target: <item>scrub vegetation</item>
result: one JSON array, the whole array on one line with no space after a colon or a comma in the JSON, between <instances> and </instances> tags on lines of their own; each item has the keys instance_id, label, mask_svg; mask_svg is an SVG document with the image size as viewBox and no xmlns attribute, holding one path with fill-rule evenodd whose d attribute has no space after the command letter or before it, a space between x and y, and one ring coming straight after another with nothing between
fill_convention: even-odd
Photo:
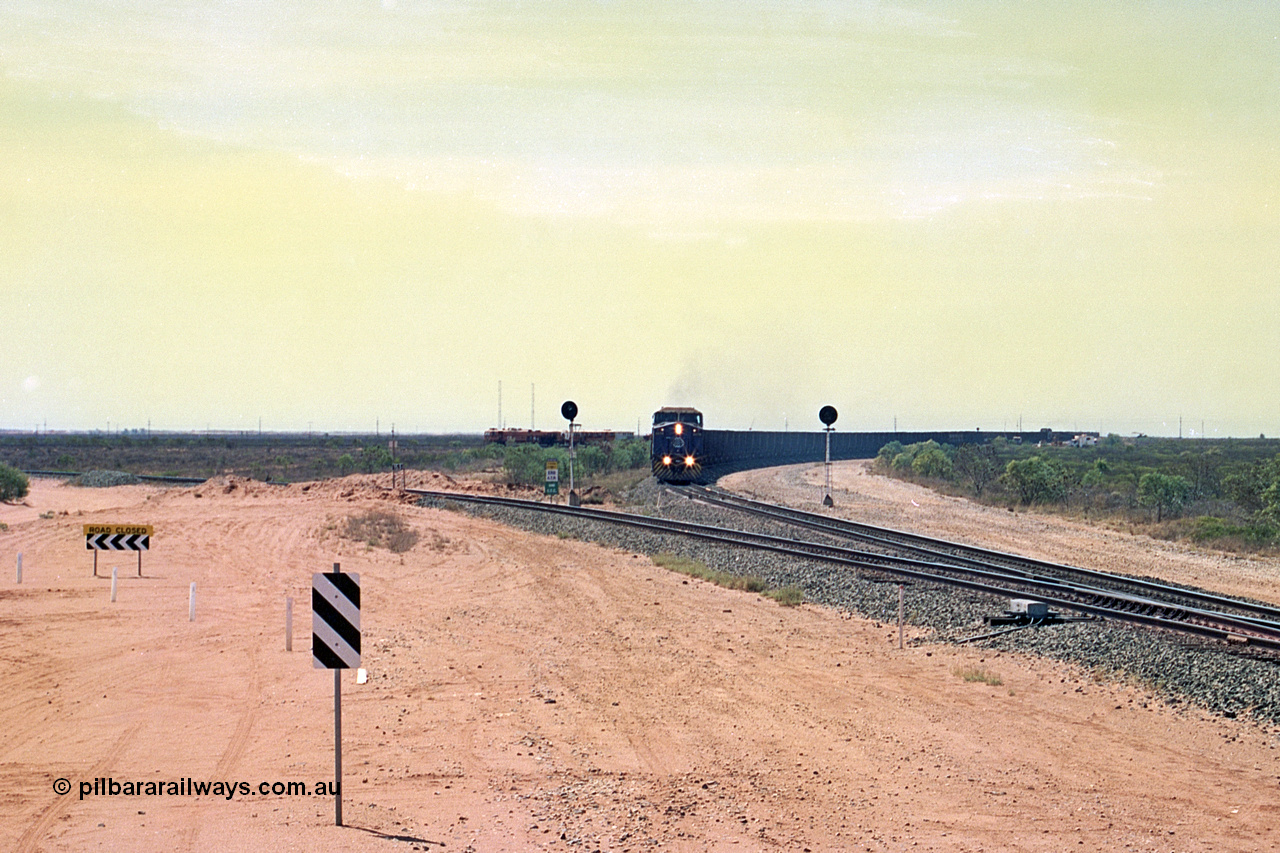
<instances>
[{"instance_id":1,"label":"scrub vegetation","mask_svg":"<svg viewBox=\"0 0 1280 853\"><path fill-rule=\"evenodd\" d=\"M394 462L412 470L430 470L453 474L488 472L515 484L540 485L545 481L545 460L559 459L567 492L568 449L520 445L487 444L478 436L396 436L393 451L390 435L224 434L148 434L138 431L115 434L59 434L0 436L0 459L23 471L79 472L105 470L128 472L132 474L207 478L220 475L235 475L268 482L311 481L357 473L374 474L390 471ZM575 449L575 474L588 486L624 471L648 472L648 444L633 438L602 446L584 445Z\"/></svg>"},{"instance_id":2,"label":"scrub vegetation","mask_svg":"<svg viewBox=\"0 0 1280 853\"><path fill-rule=\"evenodd\" d=\"M992 686L999 686L1003 684L1002 677L984 668L975 666L953 668L953 673L967 683L983 683Z\"/></svg>"},{"instance_id":3,"label":"scrub vegetation","mask_svg":"<svg viewBox=\"0 0 1280 853\"><path fill-rule=\"evenodd\" d=\"M28 494L29 486L28 479L22 472L0 462L0 501L9 502L22 499Z\"/></svg>"},{"instance_id":4,"label":"scrub vegetation","mask_svg":"<svg viewBox=\"0 0 1280 853\"><path fill-rule=\"evenodd\" d=\"M964 494L988 504L1015 507L1036 507L1099 519L1162 538L1183 539L1236 551L1280 548L1280 441L1264 439L1181 440L1142 437L1124 438L1113 434L1088 447L1015 445L1000 437L987 444L956 447L930 442L908 445L892 442L881 448L873 467L879 473L924 484L949 494Z\"/></svg>"},{"instance_id":5,"label":"scrub vegetation","mask_svg":"<svg viewBox=\"0 0 1280 853\"><path fill-rule=\"evenodd\" d=\"M649 444L643 440L631 439L614 442L603 446L587 445L575 447L574 472L575 480L593 478L618 472L641 470L646 476L649 472ZM545 448L532 443L505 447L502 451L502 467L510 482L540 487L545 481L546 463L553 460L559 463L562 490L567 492L569 477L569 452L567 448L557 447Z\"/></svg>"},{"instance_id":6,"label":"scrub vegetation","mask_svg":"<svg viewBox=\"0 0 1280 853\"><path fill-rule=\"evenodd\" d=\"M355 541L365 543L370 547L382 547L394 553L404 553L412 549L417 543L419 537L417 531L408 526L398 515L382 510L371 510L361 514L347 518L341 532L342 537Z\"/></svg>"},{"instance_id":7,"label":"scrub vegetation","mask_svg":"<svg viewBox=\"0 0 1280 853\"><path fill-rule=\"evenodd\" d=\"M804 591L793 585L785 587L770 589L767 582L758 576L743 576L712 569L701 561L666 552L662 552L651 557L654 564L672 571L700 579L728 589L760 593L784 606L797 606L805 601Z\"/></svg>"}]
</instances>

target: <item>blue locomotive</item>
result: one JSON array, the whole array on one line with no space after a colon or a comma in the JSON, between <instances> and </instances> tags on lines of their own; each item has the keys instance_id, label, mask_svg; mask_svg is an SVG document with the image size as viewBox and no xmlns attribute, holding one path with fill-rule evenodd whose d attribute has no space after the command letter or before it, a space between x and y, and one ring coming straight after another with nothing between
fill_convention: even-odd
<instances>
[{"instance_id":1,"label":"blue locomotive","mask_svg":"<svg viewBox=\"0 0 1280 853\"><path fill-rule=\"evenodd\" d=\"M698 481L702 472L703 434L702 413L695 409L686 407L664 407L654 414L652 433L651 458L652 469L655 477L662 482L687 483Z\"/></svg>"}]
</instances>

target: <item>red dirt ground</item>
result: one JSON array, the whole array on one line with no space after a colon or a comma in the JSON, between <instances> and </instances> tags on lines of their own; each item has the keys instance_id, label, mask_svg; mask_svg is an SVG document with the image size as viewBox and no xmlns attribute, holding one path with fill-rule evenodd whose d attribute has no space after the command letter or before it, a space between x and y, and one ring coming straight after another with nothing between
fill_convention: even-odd
<instances>
[{"instance_id":1,"label":"red dirt ground","mask_svg":"<svg viewBox=\"0 0 1280 853\"><path fill-rule=\"evenodd\" d=\"M940 645L897 650L896 629L807 605L796 608L667 573L642 556L515 530L464 515L413 507L371 477L283 488L226 479L191 488L77 489L37 479L26 506L0 505L0 656L5 662L0 708L0 849L21 851L612 850L1257 851L1280 842L1280 766L1276 734L1252 723L1166 707L1140 688L1100 682L1064 664ZM335 827L331 796L79 796L80 783L100 777L126 781L326 782L333 777L332 674L312 669L308 643L310 575L335 563L361 575L365 684L344 673L344 827ZM844 466L838 469L839 508L930 516L982 511ZM85 523L146 523L157 530L138 579L133 555L102 556L97 580L80 529ZM421 534L416 548L402 555L340 537L345 518L372 509L393 510ZM1008 513L991 536L1013 551L1044 539L1044 519ZM812 489L815 470L794 468L741 479L743 488ZM1275 565L1205 558L1239 588L1277 575ZM1161 552L1150 541L1116 535L1104 552L1137 566ZM284 651L285 596L295 598L294 652ZM961 668L981 669L1000 684L964 681ZM109 602L110 566L120 567L119 601ZM187 620L188 588L197 582L196 620ZM24 583L13 583L16 553L24 553ZM61 797L51 787L60 776L73 786ZM1194 554L1177 571L1197 571Z\"/></svg>"}]
</instances>

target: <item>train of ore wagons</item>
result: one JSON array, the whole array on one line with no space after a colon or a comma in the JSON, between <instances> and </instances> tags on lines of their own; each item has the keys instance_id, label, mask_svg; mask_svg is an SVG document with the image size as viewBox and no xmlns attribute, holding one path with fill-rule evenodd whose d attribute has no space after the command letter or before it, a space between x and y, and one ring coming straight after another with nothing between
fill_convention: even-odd
<instances>
[{"instance_id":1,"label":"train of ore wagons","mask_svg":"<svg viewBox=\"0 0 1280 853\"><path fill-rule=\"evenodd\" d=\"M1046 428L1034 431L1018 431L852 432L821 432L706 430L701 411L690 407L663 407L653 414L651 441L651 468L656 479L669 483L706 483L733 471L759 467L824 461L829 437L831 460L872 459L885 444L895 441L905 444L929 441L953 445L986 443L1000 436L1014 443L1065 444L1084 444L1097 442L1097 433L1065 433ZM504 444L535 443L546 447L568 444L568 432L513 429L491 429L484 434L487 441ZM574 442L582 444L603 444L632 437L632 433L574 431Z\"/></svg>"}]
</instances>

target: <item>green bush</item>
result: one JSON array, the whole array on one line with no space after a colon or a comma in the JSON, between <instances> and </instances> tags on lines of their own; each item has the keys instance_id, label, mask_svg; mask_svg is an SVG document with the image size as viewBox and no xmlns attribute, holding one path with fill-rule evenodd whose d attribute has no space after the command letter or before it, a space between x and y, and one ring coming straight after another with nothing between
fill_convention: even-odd
<instances>
[{"instance_id":1,"label":"green bush","mask_svg":"<svg viewBox=\"0 0 1280 853\"><path fill-rule=\"evenodd\" d=\"M1139 502L1144 506L1155 507L1157 512L1157 521L1161 521L1165 514L1176 515L1186 503L1192 491L1190 482L1181 476L1164 474L1157 472L1150 472L1142 475L1138 488Z\"/></svg>"},{"instance_id":2,"label":"green bush","mask_svg":"<svg viewBox=\"0 0 1280 853\"><path fill-rule=\"evenodd\" d=\"M1006 467L1004 478L1009 486L1024 504L1055 502L1065 500L1067 489L1067 475L1064 466L1057 460L1036 455L1026 459L1011 460Z\"/></svg>"},{"instance_id":3,"label":"green bush","mask_svg":"<svg viewBox=\"0 0 1280 853\"><path fill-rule=\"evenodd\" d=\"M942 479L950 479L953 471L953 463L940 446L935 445L926 449L915 457L910 464L913 472L920 476Z\"/></svg>"},{"instance_id":4,"label":"green bush","mask_svg":"<svg viewBox=\"0 0 1280 853\"><path fill-rule=\"evenodd\" d=\"M0 501L7 502L19 500L27 496L29 489L29 481L26 475L20 471L0 462Z\"/></svg>"},{"instance_id":5,"label":"green bush","mask_svg":"<svg viewBox=\"0 0 1280 853\"><path fill-rule=\"evenodd\" d=\"M646 442L637 440L616 443L610 446L583 445L575 447L573 468L575 481L615 471L647 467L649 450ZM503 456L503 467L510 482L538 486L545 482L546 461L553 460L559 461L559 474L563 489L568 487L570 469L568 449L562 447L544 448L531 443L507 447Z\"/></svg>"},{"instance_id":6,"label":"green bush","mask_svg":"<svg viewBox=\"0 0 1280 853\"><path fill-rule=\"evenodd\" d=\"M790 585L780 588L766 591L762 594L772 599L783 606L790 607L794 607L804 603L805 597L804 591L798 586Z\"/></svg>"},{"instance_id":7,"label":"green bush","mask_svg":"<svg viewBox=\"0 0 1280 853\"><path fill-rule=\"evenodd\" d=\"M613 453L614 467L619 470L627 470L649 466L650 447L648 443L639 439L632 439L615 443Z\"/></svg>"},{"instance_id":8,"label":"green bush","mask_svg":"<svg viewBox=\"0 0 1280 853\"><path fill-rule=\"evenodd\" d=\"M1280 530L1268 524L1236 524L1215 516L1202 516L1195 519L1189 537L1196 543L1216 542L1222 540L1232 540L1252 546L1263 546L1274 543L1280 536Z\"/></svg>"},{"instance_id":9,"label":"green bush","mask_svg":"<svg viewBox=\"0 0 1280 853\"><path fill-rule=\"evenodd\" d=\"M557 448L543 448L534 444L525 444L506 448L503 461L503 468L510 482L536 486L545 483L546 462L550 460L559 461L559 474L566 490L569 479L568 451ZM578 470L575 464L575 477Z\"/></svg>"},{"instance_id":10,"label":"green bush","mask_svg":"<svg viewBox=\"0 0 1280 853\"><path fill-rule=\"evenodd\" d=\"M752 592L765 592L768 587L764 580L756 576L741 576L726 572L710 569L704 562L666 552L662 552L651 557L654 564L675 572L691 576L728 589Z\"/></svg>"}]
</instances>

